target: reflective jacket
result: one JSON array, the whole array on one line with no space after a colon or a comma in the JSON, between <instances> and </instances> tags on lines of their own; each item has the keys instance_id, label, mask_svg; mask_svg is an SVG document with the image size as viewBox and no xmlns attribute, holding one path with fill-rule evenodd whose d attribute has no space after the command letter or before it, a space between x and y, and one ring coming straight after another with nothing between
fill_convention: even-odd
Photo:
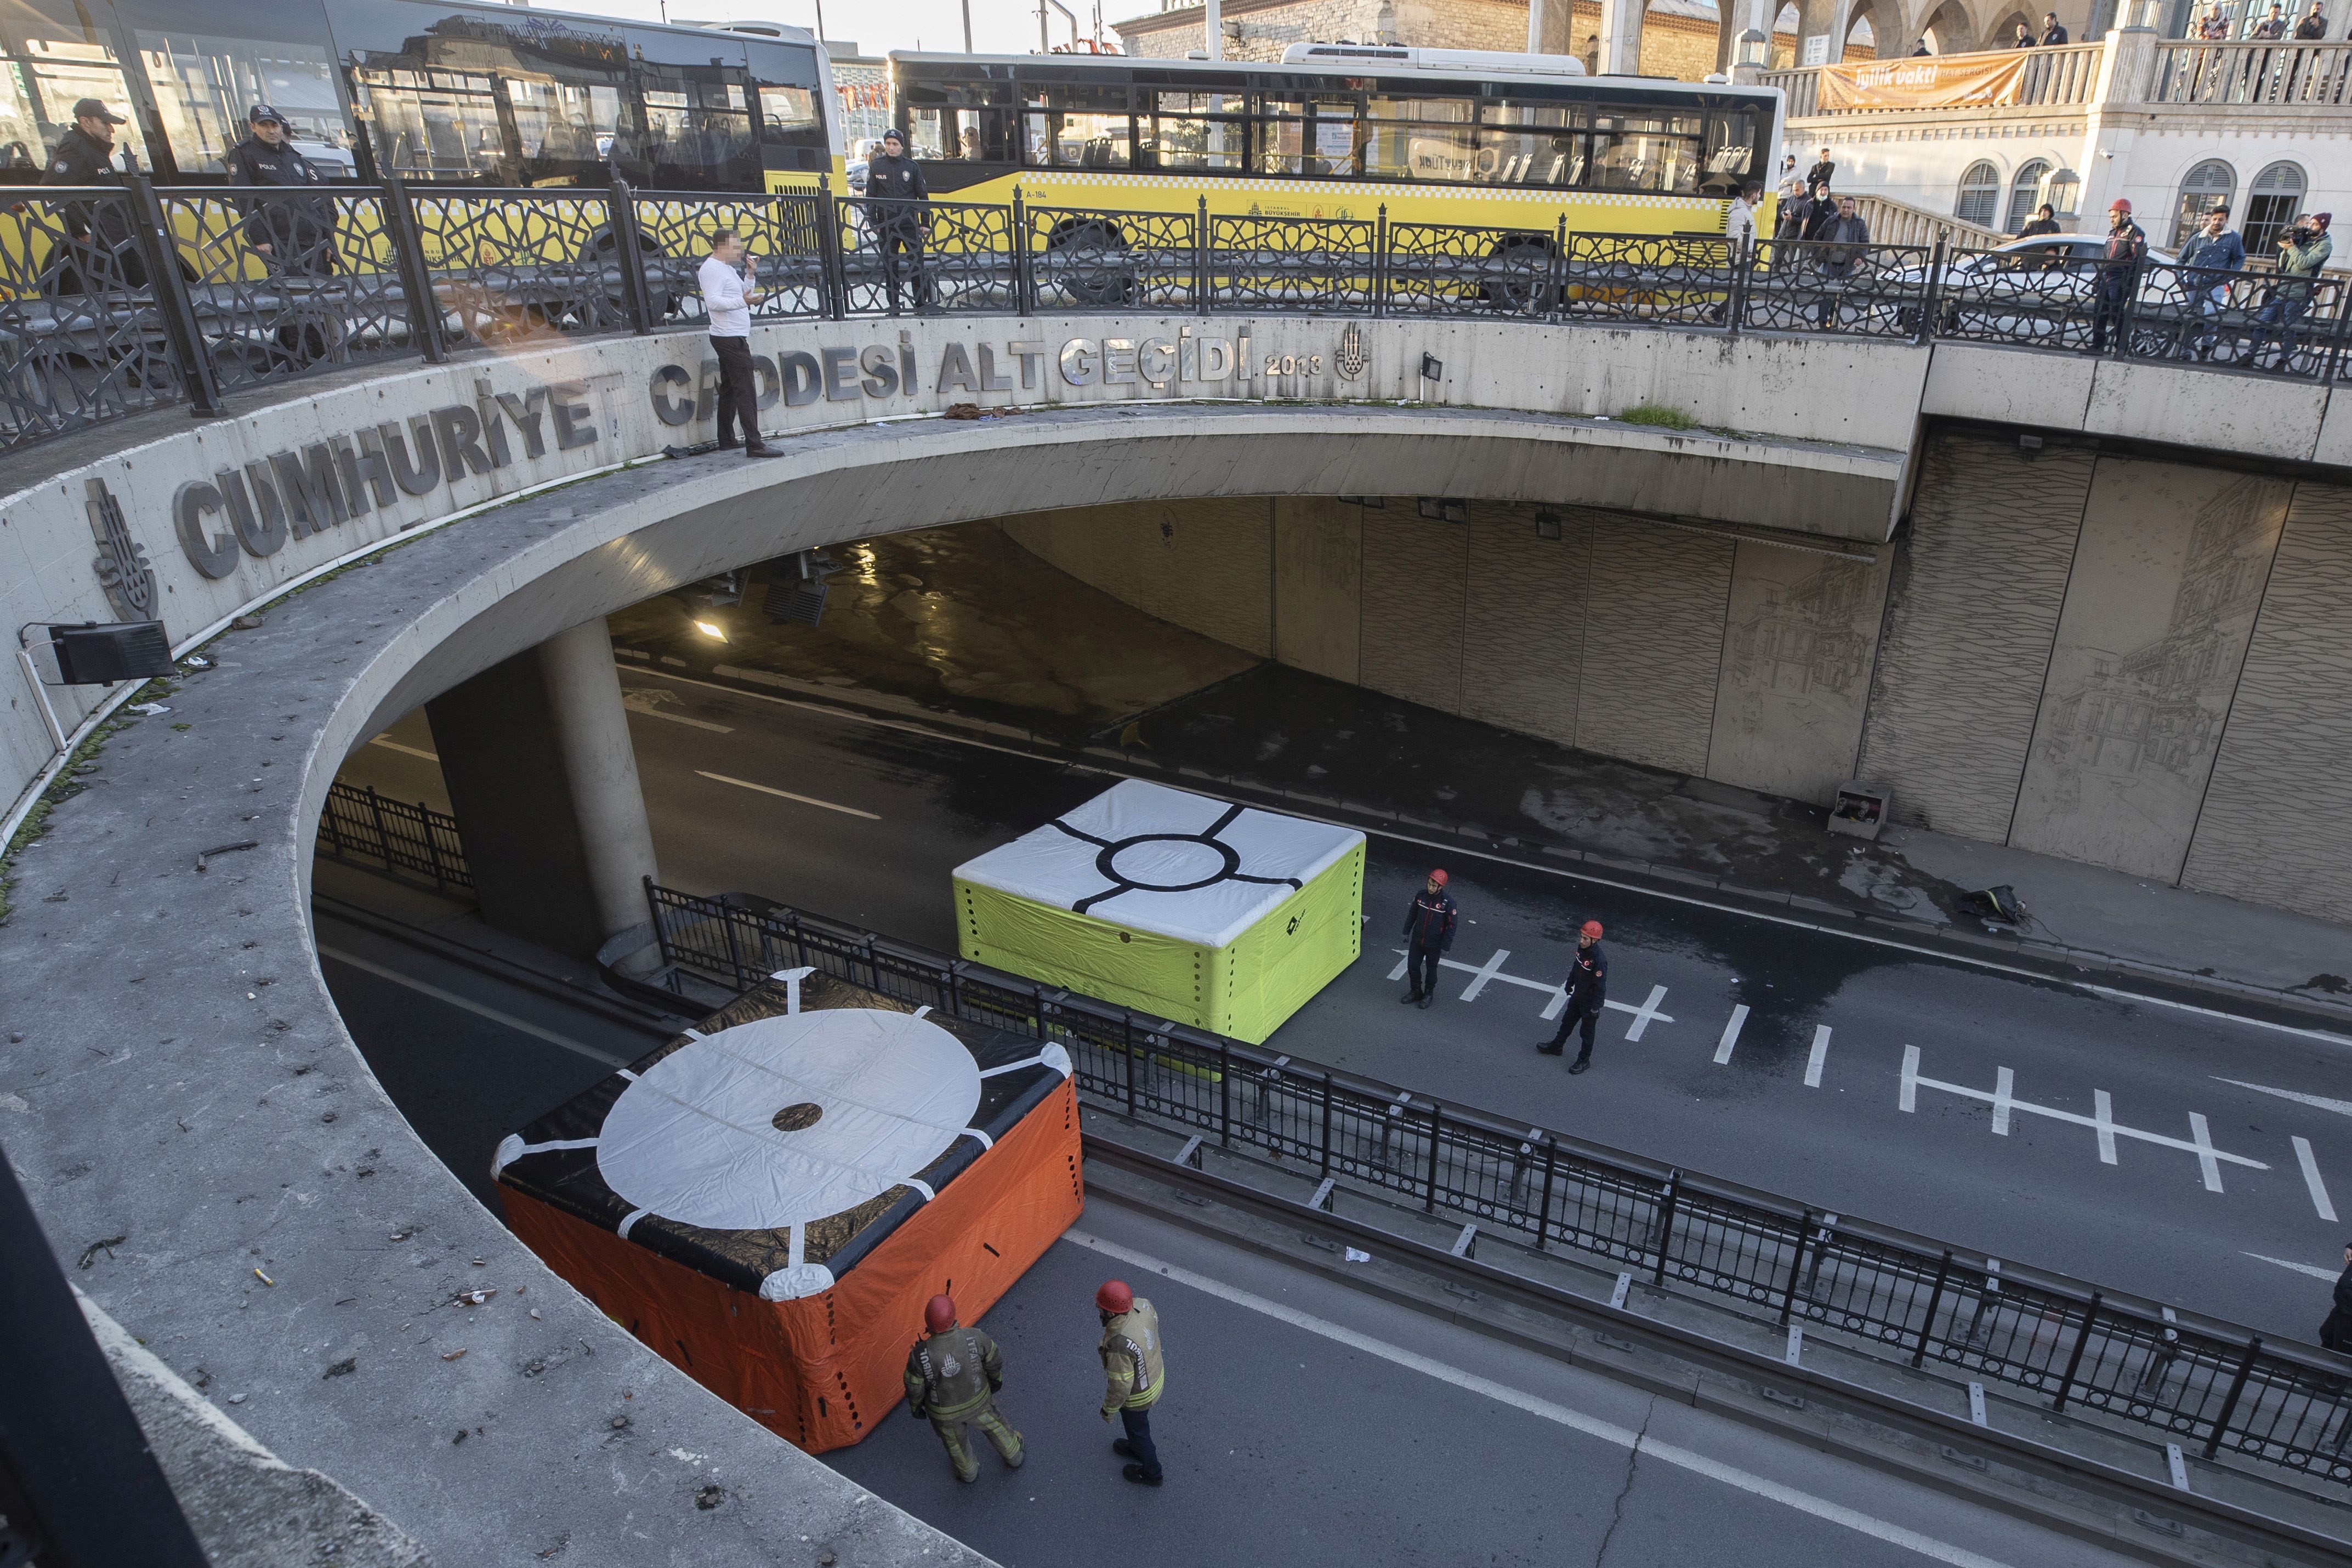
<instances>
[{"instance_id":1,"label":"reflective jacket","mask_svg":"<svg viewBox=\"0 0 2352 1568\"><path fill-rule=\"evenodd\" d=\"M1454 901L1443 889L1433 895L1423 889L1412 902L1402 932L1414 948L1449 950L1455 931L1457 911Z\"/></svg>"},{"instance_id":2,"label":"reflective jacket","mask_svg":"<svg viewBox=\"0 0 2352 1568\"><path fill-rule=\"evenodd\" d=\"M1102 1409L1105 1413L1150 1407L1160 1395L1165 1377L1162 1344L1156 1310L1148 1300L1138 1297L1127 1312L1114 1316L1107 1325L1098 1350L1108 1379Z\"/></svg>"},{"instance_id":3,"label":"reflective jacket","mask_svg":"<svg viewBox=\"0 0 2352 1568\"><path fill-rule=\"evenodd\" d=\"M911 1348L904 1374L904 1384L911 1409L936 1419L953 1419L981 1409L1002 1384L1003 1371L1000 1349L989 1336L975 1329L958 1326L938 1334L924 1334Z\"/></svg>"}]
</instances>

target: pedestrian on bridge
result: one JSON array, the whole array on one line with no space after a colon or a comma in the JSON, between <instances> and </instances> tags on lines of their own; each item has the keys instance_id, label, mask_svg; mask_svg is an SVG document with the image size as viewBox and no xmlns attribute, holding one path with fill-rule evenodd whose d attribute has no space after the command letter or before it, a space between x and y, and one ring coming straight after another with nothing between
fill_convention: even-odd
<instances>
[{"instance_id":1,"label":"pedestrian on bridge","mask_svg":"<svg viewBox=\"0 0 2352 1568\"><path fill-rule=\"evenodd\" d=\"M1601 942L1604 929L1599 921L1588 920L1580 930L1578 950L1565 988L1567 1002L1554 1037L1538 1048L1541 1054L1562 1054L1570 1032L1580 1026L1581 1041L1580 1053L1568 1068L1571 1074L1580 1074L1589 1068L1599 1017L1606 1004L1607 957Z\"/></svg>"},{"instance_id":2,"label":"pedestrian on bridge","mask_svg":"<svg viewBox=\"0 0 2352 1568\"><path fill-rule=\"evenodd\" d=\"M731 229L719 229L711 236L709 255L701 265L698 277L719 375L717 403L717 446L723 451L736 447L736 427L740 422L743 452L750 458L781 458L784 454L763 442L757 423L757 379L750 346L750 308L765 297L765 291L753 287L757 268L746 265L741 238Z\"/></svg>"},{"instance_id":3,"label":"pedestrian on bridge","mask_svg":"<svg viewBox=\"0 0 2352 1568\"><path fill-rule=\"evenodd\" d=\"M912 308L919 314L929 314L931 301L924 256L927 233L932 218L928 184L919 164L906 154L905 136L895 127L885 131L880 154L868 160L866 188L866 206L882 256L890 313L899 314L902 278L911 275Z\"/></svg>"},{"instance_id":4,"label":"pedestrian on bridge","mask_svg":"<svg viewBox=\"0 0 2352 1568\"><path fill-rule=\"evenodd\" d=\"M982 1331L959 1325L954 1300L944 1294L931 1297L925 1312L926 1331L911 1348L903 1377L911 1415L929 1420L946 1450L959 1482L974 1483L981 1468L964 1432L967 1424L979 1427L1009 1469L1020 1469L1025 1459L1021 1435L1008 1425L994 1403L1003 1379L1000 1348Z\"/></svg>"},{"instance_id":5,"label":"pedestrian on bridge","mask_svg":"<svg viewBox=\"0 0 2352 1568\"><path fill-rule=\"evenodd\" d=\"M2352 1356L2352 1241L2347 1241L2344 1253L2346 1267L2334 1286L2332 1309L2319 1329L2319 1342L2326 1349Z\"/></svg>"},{"instance_id":6,"label":"pedestrian on bridge","mask_svg":"<svg viewBox=\"0 0 2352 1568\"><path fill-rule=\"evenodd\" d=\"M1150 1415L1163 1390L1165 1378L1163 1349L1156 1310L1149 1300L1137 1298L1125 1281L1105 1281L1095 1297L1104 1331L1098 1349L1108 1383L1099 1414L1107 1423L1116 1414L1121 1420L1126 1436L1112 1442L1113 1451L1129 1461L1121 1469L1125 1480L1154 1488L1163 1484L1163 1472L1150 1429Z\"/></svg>"},{"instance_id":7,"label":"pedestrian on bridge","mask_svg":"<svg viewBox=\"0 0 2352 1568\"><path fill-rule=\"evenodd\" d=\"M1442 954L1450 949L1458 921L1458 910L1447 891L1448 873L1441 868L1431 870L1423 889L1410 905L1402 933L1408 940L1407 970L1410 991L1399 1000L1426 1009L1433 999Z\"/></svg>"}]
</instances>

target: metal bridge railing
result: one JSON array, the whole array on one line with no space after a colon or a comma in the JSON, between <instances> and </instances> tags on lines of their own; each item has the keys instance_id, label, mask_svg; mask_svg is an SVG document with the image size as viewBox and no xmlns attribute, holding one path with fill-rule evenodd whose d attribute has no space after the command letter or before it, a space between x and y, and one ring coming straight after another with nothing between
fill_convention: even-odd
<instances>
[{"instance_id":1,"label":"metal bridge railing","mask_svg":"<svg viewBox=\"0 0 2352 1568\"><path fill-rule=\"evenodd\" d=\"M838 197L826 191L726 195L600 187L507 190L401 184L268 192L158 188L134 174L121 187L41 188L0 215L0 450L173 403L218 414L227 397L335 367L415 356L439 363L456 348L697 327L705 321L696 275L718 228L736 230L757 267L762 320L1101 311L1243 312L1614 323L1705 331L1977 341L2325 381L2344 374L2344 281L2186 272L2166 262L2116 274L2100 262L1950 247L1763 241L1739 251L1719 236L1574 234L1565 226L1459 226L1391 221L1213 216L1201 197L1188 212L1061 207Z\"/></svg>"},{"instance_id":2,"label":"metal bridge railing","mask_svg":"<svg viewBox=\"0 0 2352 1568\"><path fill-rule=\"evenodd\" d=\"M437 889L474 892L474 884L455 817L421 804L402 803L381 795L373 786L358 787L339 782L331 784L320 820L318 849L340 858L354 857L380 861L387 868L431 879Z\"/></svg>"},{"instance_id":3,"label":"metal bridge railing","mask_svg":"<svg viewBox=\"0 0 2352 1568\"><path fill-rule=\"evenodd\" d=\"M877 937L744 895L707 899L646 883L653 929L665 965L725 987L746 991L780 969L808 965L914 1005L1064 1044L1082 1093L1097 1105L1272 1156L1288 1167L1516 1233L1538 1249L1562 1248L1727 1304L1753 1318L1826 1331L1892 1363L2013 1388L2128 1434L2233 1457L2259 1472L2289 1472L2337 1487L2352 1482L2352 1363L2163 1307L1602 1148L1547 1130L1160 1020Z\"/></svg>"}]
</instances>

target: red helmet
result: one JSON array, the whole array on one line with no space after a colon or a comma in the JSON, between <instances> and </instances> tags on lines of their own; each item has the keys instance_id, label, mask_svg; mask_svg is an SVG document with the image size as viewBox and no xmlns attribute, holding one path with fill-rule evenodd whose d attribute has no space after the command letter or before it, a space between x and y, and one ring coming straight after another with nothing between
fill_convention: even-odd
<instances>
[{"instance_id":1,"label":"red helmet","mask_svg":"<svg viewBox=\"0 0 2352 1568\"><path fill-rule=\"evenodd\" d=\"M1600 921L1588 920L1580 927L1580 934L1597 941L1603 935L1603 927Z\"/></svg>"},{"instance_id":2,"label":"red helmet","mask_svg":"<svg viewBox=\"0 0 2352 1568\"><path fill-rule=\"evenodd\" d=\"M1449 881L1449 877L1446 871L1441 868L1432 870L1429 875L1428 880L1442 888L1446 886Z\"/></svg>"},{"instance_id":3,"label":"red helmet","mask_svg":"<svg viewBox=\"0 0 2352 1568\"><path fill-rule=\"evenodd\" d=\"M1134 1304L1133 1292L1125 1282L1114 1279L1105 1282L1096 1292L1095 1301L1099 1310L1115 1315L1128 1312Z\"/></svg>"},{"instance_id":4,"label":"red helmet","mask_svg":"<svg viewBox=\"0 0 2352 1568\"><path fill-rule=\"evenodd\" d=\"M932 1332L942 1332L954 1326L957 1321L957 1310L953 1299L941 1293L931 1298L925 1308L925 1321L927 1329Z\"/></svg>"}]
</instances>

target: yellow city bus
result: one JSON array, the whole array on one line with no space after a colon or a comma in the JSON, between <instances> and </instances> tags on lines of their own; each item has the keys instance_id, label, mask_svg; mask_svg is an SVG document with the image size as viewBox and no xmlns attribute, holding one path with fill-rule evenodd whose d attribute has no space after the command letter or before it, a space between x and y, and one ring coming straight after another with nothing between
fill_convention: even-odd
<instances>
[{"instance_id":1,"label":"yellow city bus","mask_svg":"<svg viewBox=\"0 0 2352 1568\"><path fill-rule=\"evenodd\" d=\"M1571 57L1339 45L1297 45L1277 63L1066 55L1003 57L892 53L893 110L936 200L1006 204L1017 186L1033 206L1191 213L1203 201L1210 215L1369 220L1383 206L1391 223L1449 225L1633 235L1722 234L1728 200L1748 181L1765 181L1777 158L1781 96L1777 89L1588 75Z\"/></svg>"}]
</instances>

